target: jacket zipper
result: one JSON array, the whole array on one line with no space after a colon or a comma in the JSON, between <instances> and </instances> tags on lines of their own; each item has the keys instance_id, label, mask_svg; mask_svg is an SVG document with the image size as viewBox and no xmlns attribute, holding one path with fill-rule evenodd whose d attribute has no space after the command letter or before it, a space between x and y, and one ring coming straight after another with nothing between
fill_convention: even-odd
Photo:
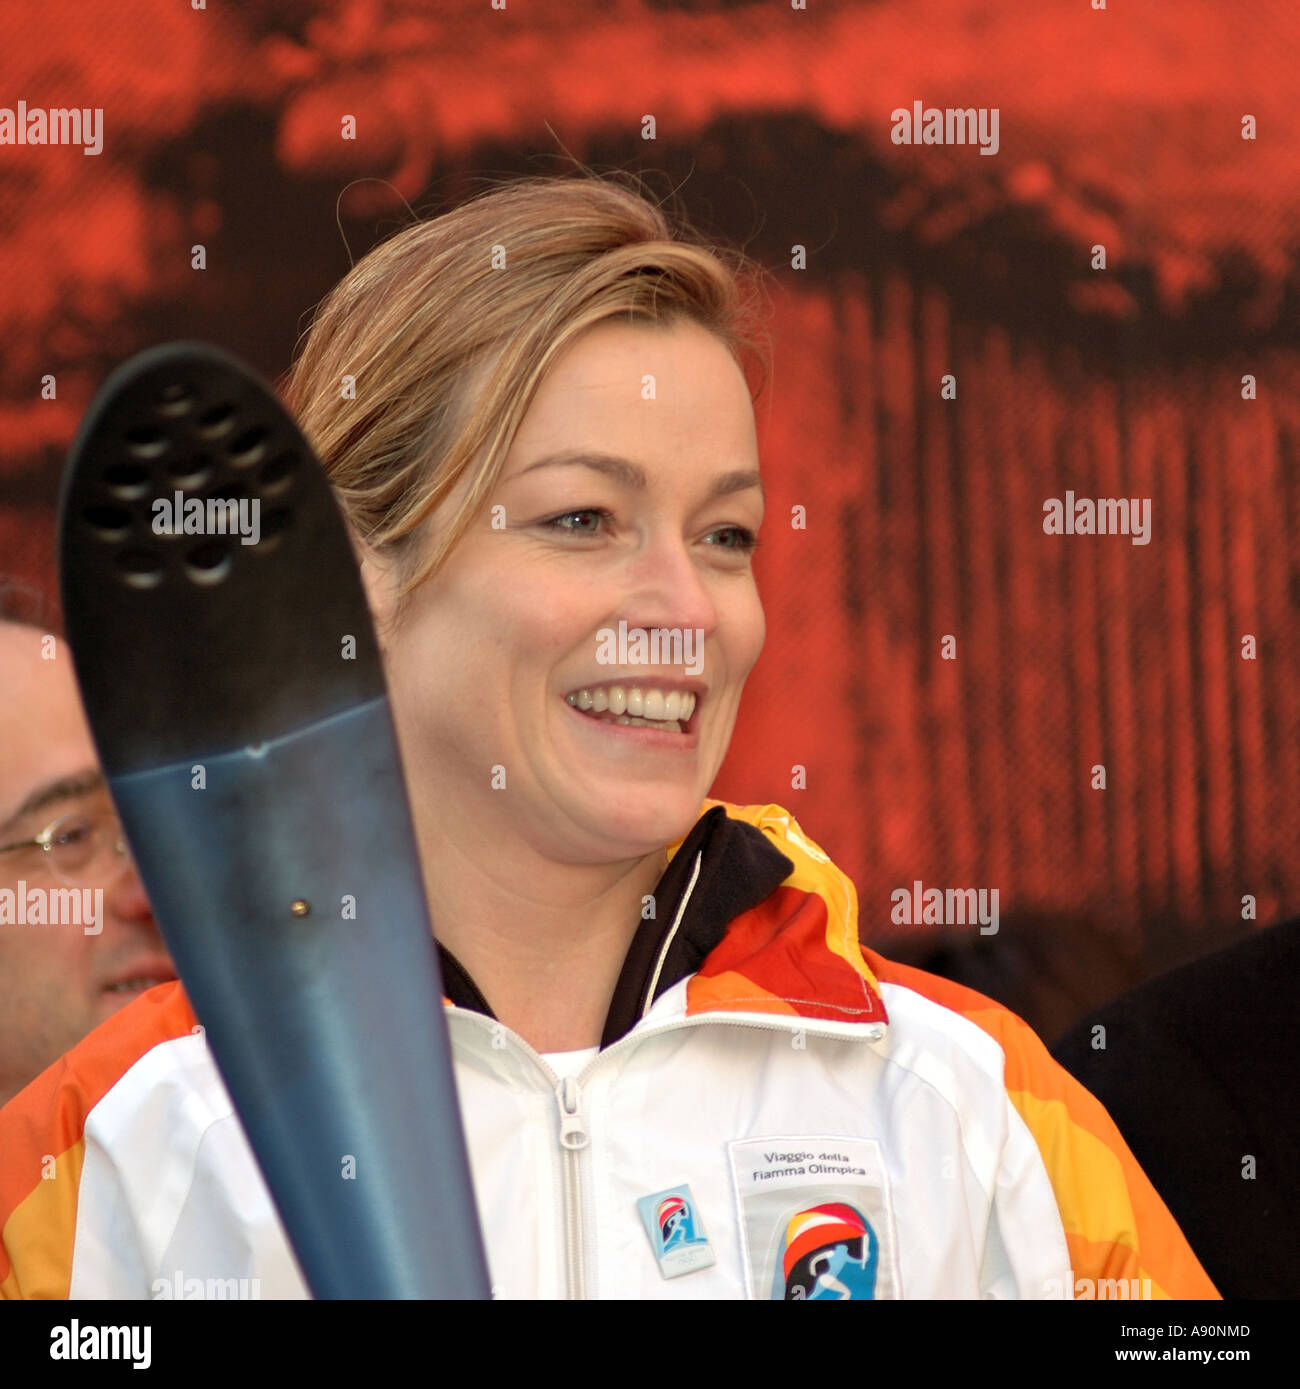
<instances>
[{"instance_id":1,"label":"jacket zipper","mask_svg":"<svg viewBox=\"0 0 1300 1389\"><path fill-rule=\"evenodd\" d=\"M590 1142L581 1107L582 1097L581 1087L574 1076L565 1076L557 1090L560 1113L559 1141L563 1151L567 1297L571 1299L586 1299L584 1232L582 1216L580 1155Z\"/></svg>"},{"instance_id":2,"label":"jacket zipper","mask_svg":"<svg viewBox=\"0 0 1300 1389\"><path fill-rule=\"evenodd\" d=\"M559 1141L563 1154L563 1214L565 1237L566 1295L570 1300L587 1298L585 1232L582 1214L581 1164L583 1151L591 1144L582 1104L583 1084L594 1069L615 1052L667 1032L700 1025L726 1025L792 1033L804 1028L815 1034L875 1042L885 1036L886 1025L877 1023L856 1035L825 1030L823 1021L793 1017L774 1022L721 1011L697 1014L647 1028L640 1024L616 1043L598 1053L579 1076L560 1077L522 1037L493 1020L472 1011L454 1007L450 1010L495 1033L498 1028L550 1081L559 1111Z\"/></svg>"}]
</instances>

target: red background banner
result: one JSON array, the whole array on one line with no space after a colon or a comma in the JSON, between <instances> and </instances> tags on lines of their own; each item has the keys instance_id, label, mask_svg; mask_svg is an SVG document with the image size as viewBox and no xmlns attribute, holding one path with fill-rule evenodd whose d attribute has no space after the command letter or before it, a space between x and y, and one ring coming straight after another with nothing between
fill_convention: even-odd
<instances>
[{"instance_id":1,"label":"red background banner","mask_svg":"<svg viewBox=\"0 0 1300 1389\"><path fill-rule=\"evenodd\" d=\"M111 367L140 347L180 337L213 340L278 379L312 306L364 250L412 216L436 213L493 178L566 169L565 149L595 167L652 171L702 231L736 242L772 271L775 378L758 414L769 511L757 564L770 631L715 795L787 806L858 884L864 938L882 950L953 973L1015 1006L1050 1039L1082 1011L1134 980L1296 911L1300 893L1300 162L1293 76L1300 68L1300 12L1291 3L1069 6L953 0L783 4L630 0L611 5L314 0L224 6L121 0L109 8L54 0L6 15L0 106L102 108L103 149L0 144L0 572L40 593L53 617L53 510L62 461L83 410ZM919 879L929 886L999 889L1002 920L996 937L893 925L890 893ZM1044 502L1076 496L1150 498L1151 540L1044 534ZM891 112L914 104L998 109L998 149L893 143Z\"/></svg>"}]
</instances>

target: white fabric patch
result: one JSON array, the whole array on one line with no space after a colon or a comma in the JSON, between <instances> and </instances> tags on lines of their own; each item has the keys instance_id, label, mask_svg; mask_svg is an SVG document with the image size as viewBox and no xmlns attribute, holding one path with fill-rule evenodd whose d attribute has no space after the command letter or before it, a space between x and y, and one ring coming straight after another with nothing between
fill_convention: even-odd
<instances>
[{"instance_id":1,"label":"white fabric patch","mask_svg":"<svg viewBox=\"0 0 1300 1389\"><path fill-rule=\"evenodd\" d=\"M896 1239L887 1175L878 1141L856 1137L784 1135L731 1141L728 1145L744 1254L747 1294L750 1299L805 1300L858 1300L899 1298Z\"/></svg>"}]
</instances>

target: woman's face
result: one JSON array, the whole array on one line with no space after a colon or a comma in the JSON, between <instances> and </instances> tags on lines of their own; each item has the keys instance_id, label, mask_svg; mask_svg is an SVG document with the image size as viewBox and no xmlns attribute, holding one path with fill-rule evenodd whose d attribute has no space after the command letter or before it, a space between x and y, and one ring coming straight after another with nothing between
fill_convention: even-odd
<instances>
[{"instance_id":1,"label":"woman's face","mask_svg":"<svg viewBox=\"0 0 1300 1389\"><path fill-rule=\"evenodd\" d=\"M390 685L418 822L499 842L502 835L521 836L546 858L571 863L616 862L659 850L689 830L724 758L745 681L761 650L766 629L747 544L763 516L753 411L744 377L722 342L694 323L663 327L605 323L590 330L568 349L543 382L515 438L487 513L475 522L436 576L413 594L397 626L382 629ZM380 622L391 612L392 572L371 582ZM617 722L639 712L662 727Z\"/></svg>"}]
</instances>

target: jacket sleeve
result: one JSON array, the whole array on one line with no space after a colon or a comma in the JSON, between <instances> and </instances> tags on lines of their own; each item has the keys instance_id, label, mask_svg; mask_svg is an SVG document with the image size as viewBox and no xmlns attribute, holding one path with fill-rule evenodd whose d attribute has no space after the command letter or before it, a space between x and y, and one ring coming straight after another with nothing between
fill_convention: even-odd
<instances>
[{"instance_id":1,"label":"jacket sleeve","mask_svg":"<svg viewBox=\"0 0 1300 1389\"><path fill-rule=\"evenodd\" d=\"M0 1109L0 1298L65 1299L78 1294L74 1285L82 1268L112 1269L112 1277L100 1277L93 1296L146 1297L150 1295L139 1208L114 1165L115 1135L96 1118L112 1111L113 1101L161 1044L194 1036L198 1026L179 984L166 984L150 991L104 1022ZM135 1183L156 1183L160 1175L150 1163L134 1174ZM83 1199L88 1181L94 1184L94 1209ZM155 1150L154 1157L165 1167L163 1152Z\"/></svg>"},{"instance_id":2,"label":"jacket sleeve","mask_svg":"<svg viewBox=\"0 0 1300 1389\"><path fill-rule=\"evenodd\" d=\"M1218 1299L1219 1295L1166 1206L1149 1181L1102 1104L1052 1059L1043 1043L1026 1023L1001 1005L969 989L865 951L878 978L904 985L963 1015L998 1042L1004 1054L1007 1098L1034 1140L1050 1180L1065 1233L1076 1298Z\"/></svg>"},{"instance_id":3,"label":"jacket sleeve","mask_svg":"<svg viewBox=\"0 0 1300 1389\"><path fill-rule=\"evenodd\" d=\"M1068 1241L1077 1297L1124 1296L1113 1290L1118 1279L1137 1297L1217 1299L1219 1295L1161 1197L1157 1193L1102 1104L1051 1058L1038 1036L1014 1015L999 1009L1007 1062L1007 1095L1035 1139L1052 1183Z\"/></svg>"}]
</instances>

